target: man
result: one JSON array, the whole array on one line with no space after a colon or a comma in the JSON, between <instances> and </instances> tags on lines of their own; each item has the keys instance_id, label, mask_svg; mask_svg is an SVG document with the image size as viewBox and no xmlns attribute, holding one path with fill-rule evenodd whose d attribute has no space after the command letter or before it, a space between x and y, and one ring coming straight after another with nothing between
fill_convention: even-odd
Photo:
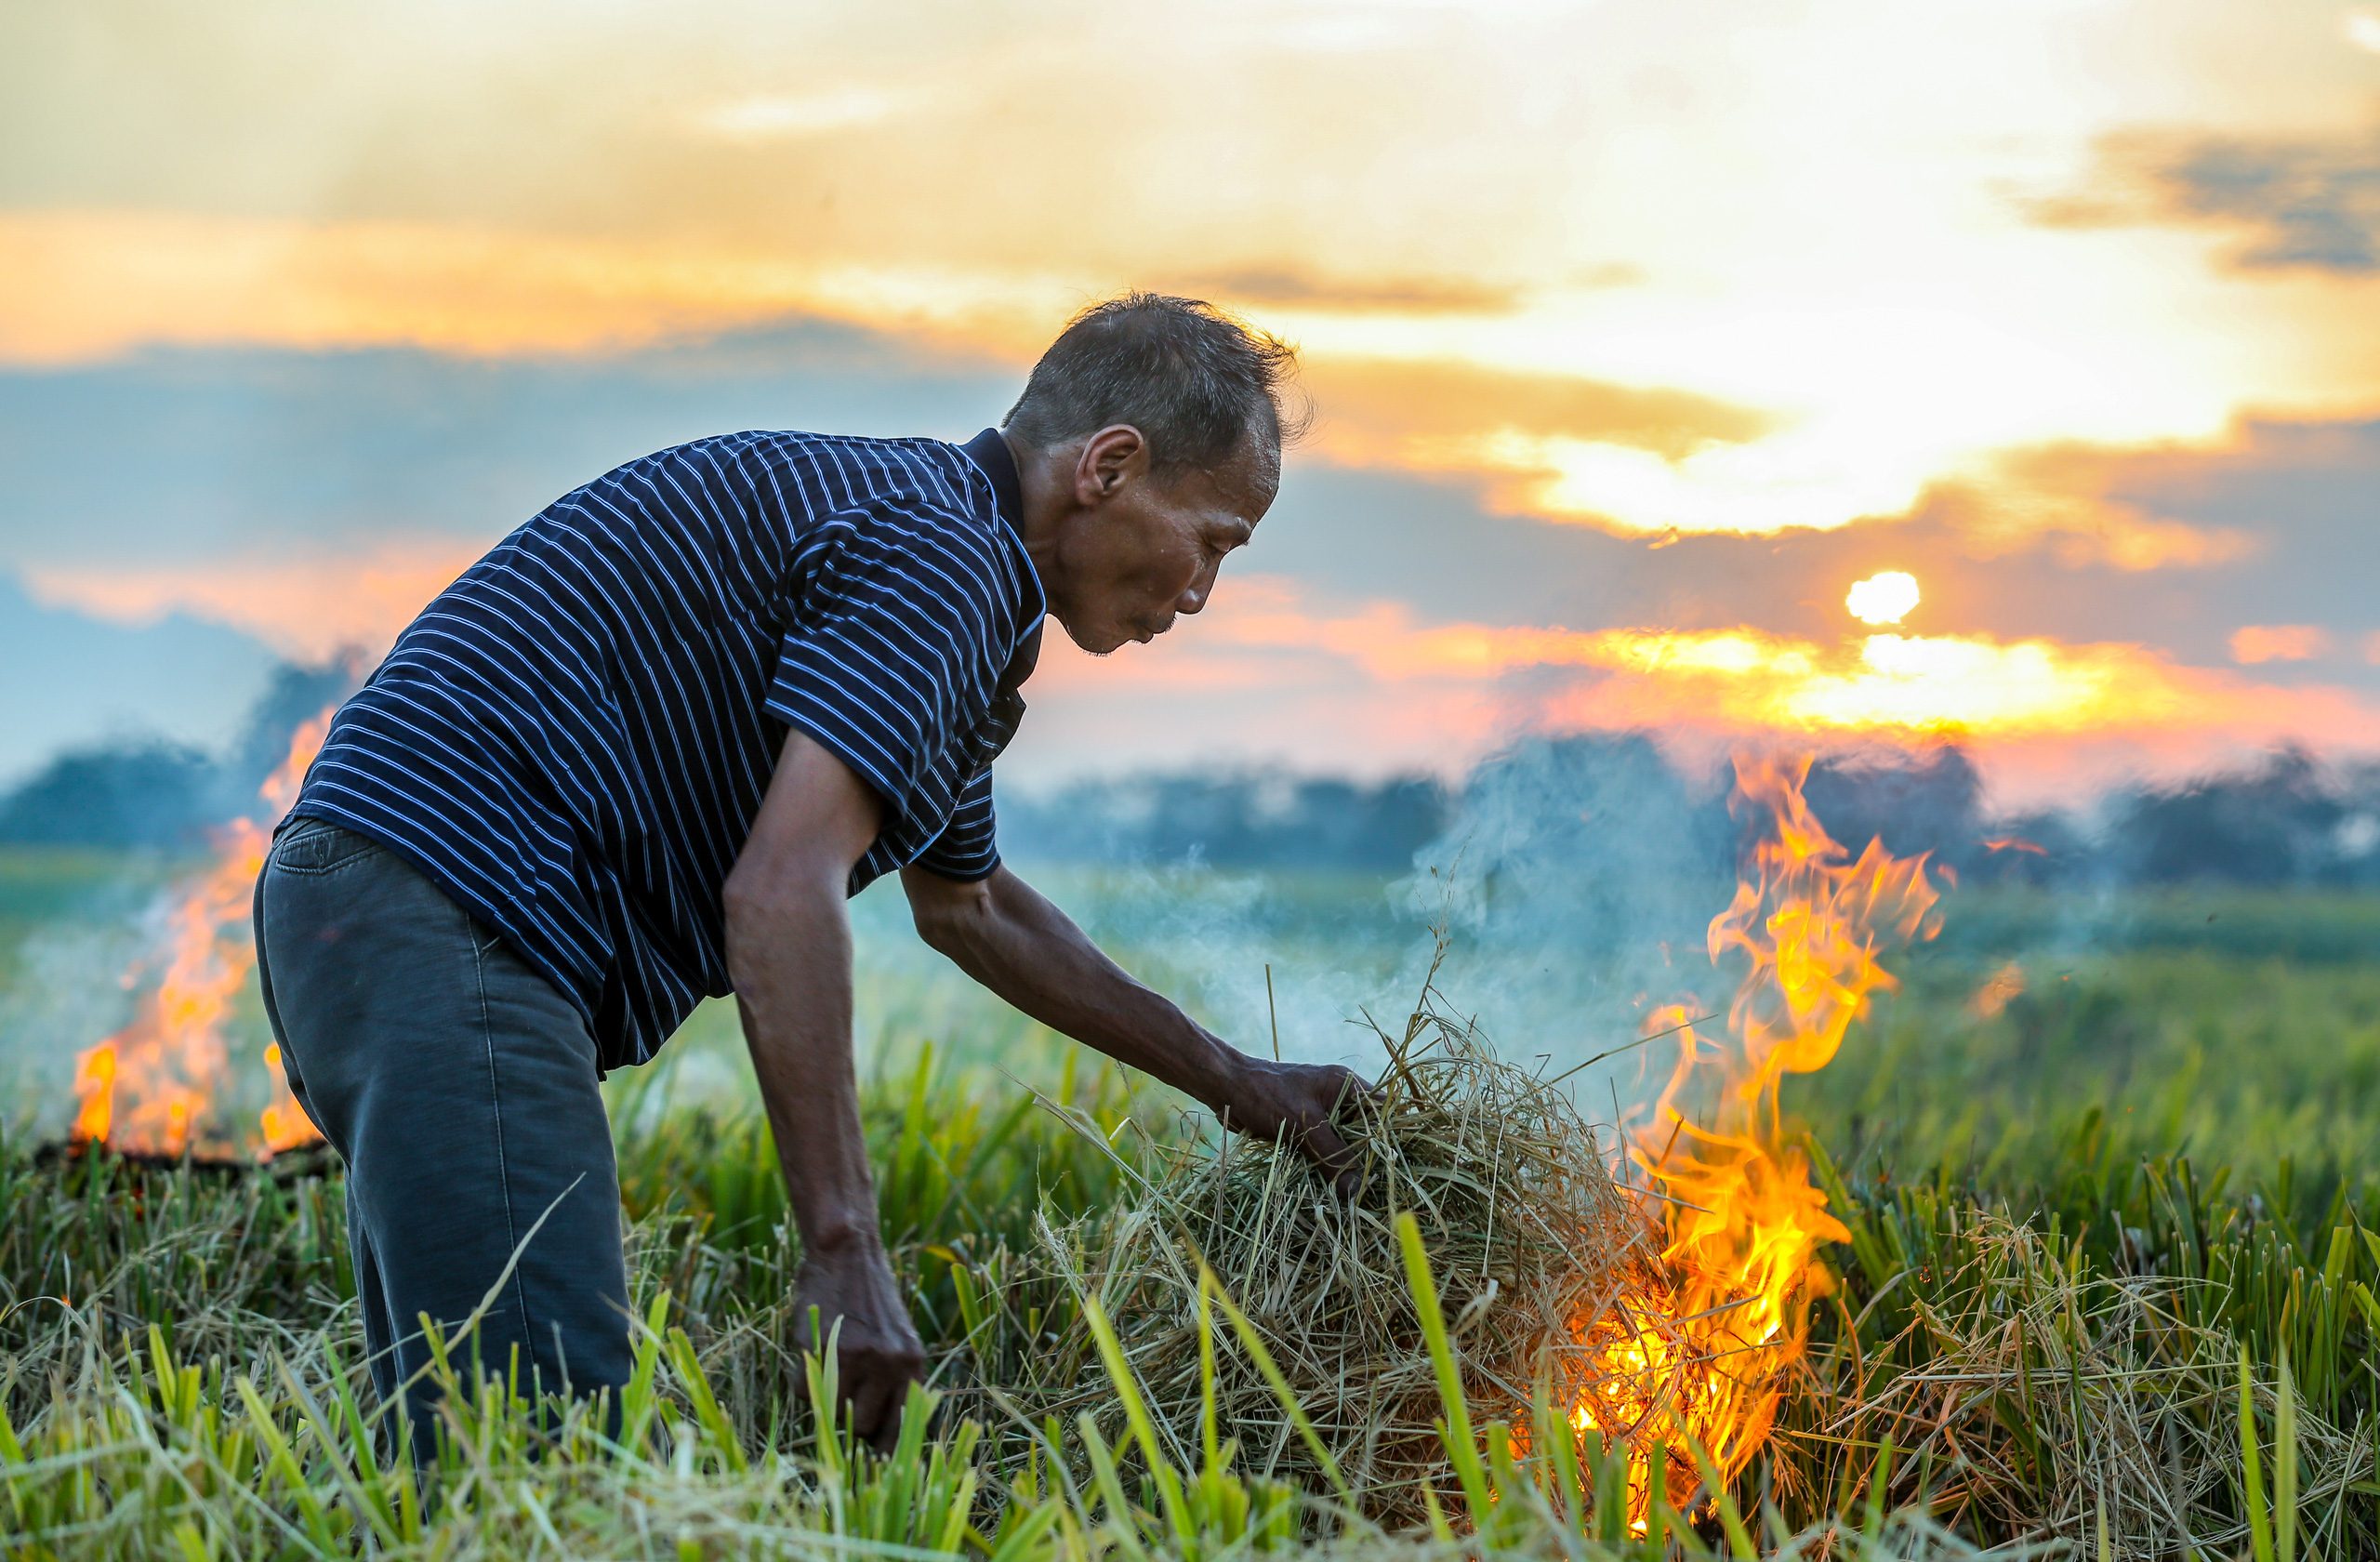
<instances>
[{"instance_id":1,"label":"man","mask_svg":"<svg viewBox=\"0 0 2380 1562\"><path fill-rule=\"evenodd\" d=\"M346 1163L355 1270L376 1386L390 1403L425 1361L417 1318L456 1326L495 1291L479 1330L486 1366L577 1394L626 1383L630 1361L615 1167L598 1079L650 1057L704 995L734 994L804 1246L796 1312L840 1321L840 1372L860 1434L887 1440L922 1353L881 1248L853 1069L849 894L897 869L923 939L1021 1011L1197 1098L1232 1129L1293 1142L1342 1180L1353 1175L1331 1114L1365 1084L1343 1069L1272 1064L1237 1052L1107 960L1065 916L1002 866L995 843L990 764L1017 727L1046 613L1095 655L1152 639L1209 602L1223 557L1247 542L1277 490L1287 347L1194 301L1137 294L1085 311L1042 358L1004 425L966 443L754 432L703 440L632 462L560 500L498 545L427 608L337 720L258 880L257 928L265 998L293 1092Z\"/></svg>"}]
</instances>

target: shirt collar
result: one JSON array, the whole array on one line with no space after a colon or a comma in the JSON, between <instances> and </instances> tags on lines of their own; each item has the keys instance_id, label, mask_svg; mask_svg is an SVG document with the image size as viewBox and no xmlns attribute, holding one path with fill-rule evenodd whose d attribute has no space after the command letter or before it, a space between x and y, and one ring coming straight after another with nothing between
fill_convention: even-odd
<instances>
[{"instance_id":1,"label":"shirt collar","mask_svg":"<svg viewBox=\"0 0 2380 1562\"><path fill-rule=\"evenodd\" d=\"M1015 459L998 430L987 428L960 447L989 478L1000 516L1021 538L1023 531L1023 502L1020 478Z\"/></svg>"}]
</instances>

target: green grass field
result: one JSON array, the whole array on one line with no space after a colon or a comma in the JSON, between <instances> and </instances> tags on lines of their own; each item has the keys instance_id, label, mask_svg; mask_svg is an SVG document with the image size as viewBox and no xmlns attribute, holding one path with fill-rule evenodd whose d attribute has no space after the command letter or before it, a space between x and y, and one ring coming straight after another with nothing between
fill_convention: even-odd
<instances>
[{"instance_id":1,"label":"green grass field","mask_svg":"<svg viewBox=\"0 0 2380 1562\"><path fill-rule=\"evenodd\" d=\"M869 1125L891 1241L948 1401L890 1462L819 1438L800 1406L805 1365L782 1348L795 1246L729 1015L706 1009L655 1067L615 1076L612 1091L646 1352L617 1444L579 1411L556 1422L503 1395L463 1405L427 1481L388 1473L361 1400L336 1178L224 1177L35 1160L60 1075L53 1055L74 1008L45 989L124 905L90 897L111 865L58 859L0 867L0 920L49 940L7 957L0 1005L23 1111L0 1155L0 1548L11 1556L817 1555L1218 1558L1257 1551L1532 1555L1954 1555L2062 1536L2089 1556L2215 1555L2380 1555L2380 906L2357 898L2203 893L2081 905L2018 894L1952 897L1944 938L1898 962L1906 986L1854 1030L1831 1067L1786 1087L1853 1238L1830 1255L1840 1286L1814 1304L1813 1349L1767 1450L1719 1501L1702 1491L1631 1535L1608 1469L1554 1411L1504 1441L1451 1404L1442 1533L1388 1538L1236 1455L1228 1425L1186 1463L1134 1432L1129 1372L1110 1413L1087 1425L1017 1426L989 1392L1081 1305L1060 1286L987 1313L1042 1211L1058 1220L1114 1207L1145 1143L1184 1131L1164 1092L1128 1082L968 988L905 938L897 903L875 893L857 907ZM1345 1051L1333 1001L1391 1002L1417 933L1379 881L1112 873L1060 876L1054 889L1121 957L1253 1048L1269 1044L1263 963L1291 1048ZM1102 1143L1033 1102L1028 1086L1074 1107ZM1579 1025L1587 1039L1633 1025L1626 1011ZM1219 1320L1214 1349L1244 1348Z\"/></svg>"}]
</instances>

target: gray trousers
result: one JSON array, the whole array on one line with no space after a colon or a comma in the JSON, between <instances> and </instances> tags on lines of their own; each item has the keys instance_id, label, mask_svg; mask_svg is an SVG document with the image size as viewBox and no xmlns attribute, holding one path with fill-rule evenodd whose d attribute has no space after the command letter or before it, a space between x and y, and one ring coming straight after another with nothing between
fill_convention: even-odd
<instances>
[{"instance_id":1,"label":"gray trousers","mask_svg":"<svg viewBox=\"0 0 2380 1562\"><path fill-rule=\"evenodd\" d=\"M419 1322L424 1314L448 1333L472 1316L518 1251L520 1256L477 1327L477 1356L485 1371L517 1375L520 1393L588 1393L626 1383L631 1368L616 1166L597 1074L595 1043L578 1012L543 977L403 858L358 834L304 818L284 829L258 882L255 917L263 999L295 1097L345 1162L353 1267L375 1385L387 1407L429 1359ZM417 1382L403 1390L418 1457L426 1456L436 1390ZM458 1342L453 1360L468 1372L470 1344Z\"/></svg>"}]
</instances>

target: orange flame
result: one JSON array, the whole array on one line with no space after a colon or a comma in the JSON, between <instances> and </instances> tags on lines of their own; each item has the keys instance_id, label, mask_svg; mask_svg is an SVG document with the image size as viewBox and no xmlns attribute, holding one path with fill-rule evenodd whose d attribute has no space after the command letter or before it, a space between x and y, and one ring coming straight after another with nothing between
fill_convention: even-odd
<instances>
[{"instance_id":1,"label":"orange flame","mask_svg":"<svg viewBox=\"0 0 2380 1562\"><path fill-rule=\"evenodd\" d=\"M323 744L332 712L327 708L296 731L285 761L260 788L261 817L238 818L215 834L216 862L169 894L159 954L164 973L140 1000L131 1025L78 1056L74 1087L80 1099L72 1136L134 1153L168 1156L248 1152L263 1158L320 1137L288 1091L276 1046L264 1050L274 1092L255 1133L236 1144L216 1121L215 1100L231 1066L223 1025L255 962L248 911L272 829L292 805L308 767Z\"/></svg>"},{"instance_id":2,"label":"orange flame","mask_svg":"<svg viewBox=\"0 0 2380 1562\"><path fill-rule=\"evenodd\" d=\"M1733 951L1750 962L1728 1014L1728 1041L1703 1038L1682 1007L1648 1016L1646 1034L1675 1033L1679 1058L1648 1116L1628 1128L1628 1157L1643 1172L1666 1231L1664 1292L1635 1297L1618 1329L1602 1319L1587 1334L1597 1376L1578 1401L1574 1423L1622 1438L1637 1451L1629 1499L1637 1518L1647 1509L1656 1449L1673 1501L1697 1484L1686 1445L1699 1442L1726 1479L1743 1470L1766 1438L1780 1395L1779 1377L1805 1348L1807 1302L1831 1290L1819 1245L1849 1238L1811 1181L1805 1154L1786 1140L1778 1096L1783 1075L1825 1067L1875 992L1896 986L1879 956L1938 930L1937 893L1925 876L1924 858L1897 859L1873 841L1857 859L1828 836L1802 796L1810 760L1739 756L1731 811L1761 819L1761 835L1731 905L1711 923L1707 941L1714 962Z\"/></svg>"}]
</instances>

